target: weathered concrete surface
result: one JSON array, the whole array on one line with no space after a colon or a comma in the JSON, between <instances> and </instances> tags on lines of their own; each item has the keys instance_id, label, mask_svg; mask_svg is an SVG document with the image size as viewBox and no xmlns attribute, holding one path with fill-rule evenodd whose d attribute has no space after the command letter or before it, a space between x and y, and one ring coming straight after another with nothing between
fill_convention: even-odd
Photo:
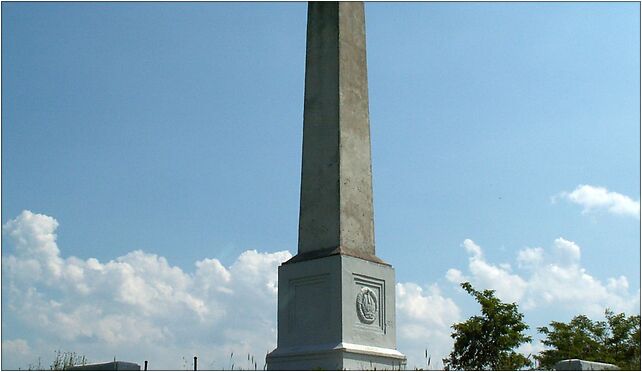
<instances>
[{"instance_id":1,"label":"weathered concrete surface","mask_svg":"<svg viewBox=\"0 0 642 372\"><path fill-rule=\"evenodd\" d=\"M595 371L616 370L620 370L620 368L613 364L598 362L589 361L577 359L568 359L557 362L554 367L554 370L561 371Z\"/></svg>"},{"instance_id":2,"label":"weathered concrete surface","mask_svg":"<svg viewBox=\"0 0 642 372\"><path fill-rule=\"evenodd\" d=\"M396 349L394 269L375 256L369 117L366 61L364 3L311 2L308 6L308 17L302 171L298 254L278 268L278 333L277 348L266 357L268 370L287 370L402 369L407 359Z\"/></svg>"},{"instance_id":3,"label":"weathered concrete surface","mask_svg":"<svg viewBox=\"0 0 642 372\"><path fill-rule=\"evenodd\" d=\"M317 350L305 351L281 355L273 355L268 363L268 370L331 370L335 371L348 370L405 370L405 358L399 358L400 353L394 350L384 350L382 351L377 348L366 348L359 345L353 345L342 343L335 345L329 345L325 350Z\"/></svg>"},{"instance_id":4,"label":"weathered concrete surface","mask_svg":"<svg viewBox=\"0 0 642 372\"><path fill-rule=\"evenodd\" d=\"M111 362L90 364L79 366L73 366L68 369L74 371L140 371L140 365L131 362L117 361Z\"/></svg>"},{"instance_id":5,"label":"weathered concrete surface","mask_svg":"<svg viewBox=\"0 0 642 372\"><path fill-rule=\"evenodd\" d=\"M304 114L303 151L300 208L298 255L293 258L293 262L335 254L345 254L381 263L375 254L372 191L371 158L365 37L365 23L363 2L309 2L308 9Z\"/></svg>"},{"instance_id":6,"label":"weathered concrete surface","mask_svg":"<svg viewBox=\"0 0 642 372\"><path fill-rule=\"evenodd\" d=\"M278 348L267 355L268 370L306 370L327 369L332 370L355 369L402 369L406 362L405 356L396 350L395 307L395 281L393 267L345 255L333 255L326 257L279 266L278 283ZM371 291L374 304L366 320L360 307L364 291Z\"/></svg>"}]
</instances>

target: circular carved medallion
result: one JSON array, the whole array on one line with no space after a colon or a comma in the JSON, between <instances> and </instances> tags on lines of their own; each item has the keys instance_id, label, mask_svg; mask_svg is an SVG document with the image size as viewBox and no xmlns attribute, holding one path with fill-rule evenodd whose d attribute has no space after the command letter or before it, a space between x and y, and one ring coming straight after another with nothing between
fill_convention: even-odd
<instances>
[{"instance_id":1,"label":"circular carved medallion","mask_svg":"<svg viewBox=\"0 0 642 372\"><path fill-rule=\"evenodd\" d=\"M364 286L357 295L356 303L357 309L357 313L360 319L363 323L370 324L374 322L376 318L377 310L377 298L375 292L368 288Z\"/></svg>"}]
</instances>

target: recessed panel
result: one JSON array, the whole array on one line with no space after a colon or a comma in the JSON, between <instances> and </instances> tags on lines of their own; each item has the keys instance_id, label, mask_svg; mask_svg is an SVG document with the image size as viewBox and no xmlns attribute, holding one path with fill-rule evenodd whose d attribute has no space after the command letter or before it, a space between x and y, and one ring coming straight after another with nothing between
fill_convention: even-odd
<instances>
[{"instance_id":1,"label":"recessed panel","mask_svg":"<svg viewBox=\"0 0 642 372\"><path fill-rule=\"evenodd\" d=\"M353 273L354 283L354 301L356 316L355 326L359 328L386 333L385 285L385 281L364 275Z\"/></svg>"},{"instance_id":2,"label":"recessed panel","mask_svg":"<svg viewBox=\"0 0 642 372\"><path fill-rule=\"evenodd\" d=\"M290 289L292 292L292 305L289 310L289 324L288 331L305 334L307 332L324 333L330 320L330 295L329 276L325 274L314 276L294 279L290 281Z\"/></svg>"}]
</instances>

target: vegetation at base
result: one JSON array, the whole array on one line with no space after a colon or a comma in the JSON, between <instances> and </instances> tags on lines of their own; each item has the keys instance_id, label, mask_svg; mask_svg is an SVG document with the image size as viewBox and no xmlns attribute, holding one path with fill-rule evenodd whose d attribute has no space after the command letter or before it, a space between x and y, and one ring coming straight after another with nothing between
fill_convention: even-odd
<instances>
[{"instance_id":1,"label":"vegetation at base","mask_svg":"<svg viewBox=\"0 0 642 372\"><path fill-rule=\"evenodd\" d=\"M56 356L50 367L50 370L56 370L54 371L63 370L68 370L71 366L86 365L88 361L84 355L80 355L74 352L61 352L59 349L56 353Z\"/></svg>"},{"instance_id":2,"label":"vegetation at base","mask_svg":"<svg viewBox=\"0 0 642 372\"><path fill-rule=\"evenodd\" d=\"M63 352L59 350L55 351L56 355L48 369L53 371L68 370L71 366L85 365L88 363L87 359L84 355L80 355L75 352ZM41 371L46 369L42 364L40 356L38 359L36 363L31 363L28 365L26 370L31 371Z\"/></svg>"},{"instance_id":3,"label":"vegetation at base","mask_svg":"<svg viewBox=\"0 0 642 372\"><path fill-rule=\"evenodd\" d=\"M580 359L615 364L623 370L640 370L640 315L626 317L625 313L615 314L608 308L605 312L606 321L593 321L584 315L577 315L568 323L552 321L549 326L537 328L538 332L542 333L546 338L541 342L549 348L535 357L540 364L539 369L551 369L558 361L566 359Z\"/></svg>"},{"instance_id":4,"label":"vegetation at base","mask_svg":"<svg viewBox=\"0 0 642 372\"><path fill-rule=\"evenodd\" d=\"M476 299L481 306L481 315L474 316L461 323L454 324L451 336L455 340L452 352L443 361L446 370L516 370L534 367L529 356L527 357L514 350L522 344L533 340L523 332L529 328L523 321L523 314L519 312L516 304L502 303L495 295L493 290L476 291L470 283L461 283L462 288ZM533 357L538 363L537 370L551 370L557 362L567 359L575 359L614 364L623 370L640 370L642 366L640 354L641 344L640 315L627 316L623 313L617 314L606 308L604 321L593 321L585 315L577 315L568 323L553 321L548 326L538 327L537 331L545 337L541 342L548 348Z\"/></svg>"},{"instance_id":5,"label":"vegetation at base","mask_svg":"<svg viewBox=\"0 0 642 372\"><path fill-rule=\"evenodd\" d=\"M516 370L531 366L532 362L526 357L514 351L520 344L532 341L530 337L522 333L529 328L523 321L523 315L518 310L518 306L514 303L509 304L501 302L495 295L493 290L485 290L481 292L474 289L470 283L461 283L462 288L476 299L481 306L481 316L474 316L463 322L452 325L454 331L451 335L455 341L453 350L447 358L443 359L445 370Z\"/></svg>"}]
</instances>

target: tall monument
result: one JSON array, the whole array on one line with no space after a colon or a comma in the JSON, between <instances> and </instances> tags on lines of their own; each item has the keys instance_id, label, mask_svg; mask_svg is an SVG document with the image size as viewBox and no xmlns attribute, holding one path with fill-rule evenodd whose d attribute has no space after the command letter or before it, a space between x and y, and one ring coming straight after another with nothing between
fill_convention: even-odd
<instances>
[{"instance_id":1,"label":"tall monument","mask_svg":"<svg viewBox=\"0 0 642 372\"><path fill-rule=\"evenodd\" d=\"M366 56L364 7L362 2L309 2L308 7L303 138L298 254L280 266L278 274L278 347L267 356L268 370L285 370L402 369L405 365L405 356L396 350L394 269L375 255Z\"/></svg>"}]
</instances>

